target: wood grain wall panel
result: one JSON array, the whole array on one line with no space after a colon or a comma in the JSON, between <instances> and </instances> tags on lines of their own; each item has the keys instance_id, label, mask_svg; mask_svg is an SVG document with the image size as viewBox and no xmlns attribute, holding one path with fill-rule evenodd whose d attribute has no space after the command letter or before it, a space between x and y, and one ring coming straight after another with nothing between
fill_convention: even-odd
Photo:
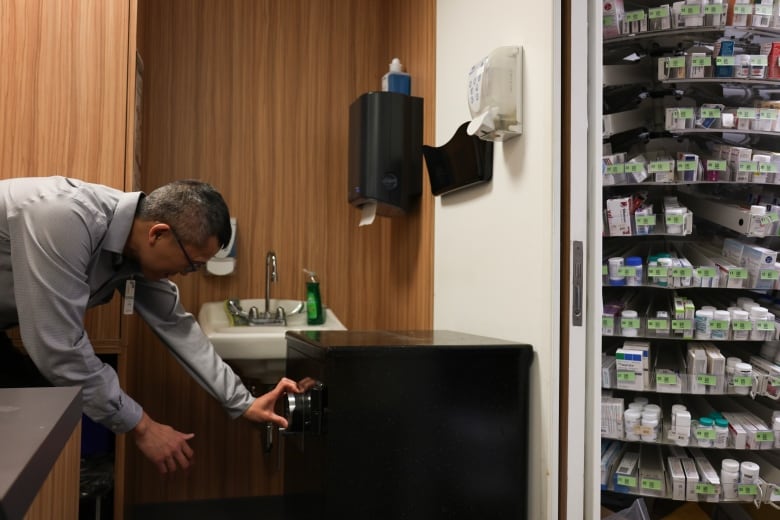
<instances>
[{"instance_id":1,"label":"wood grain wall panel","mask_svg":"<svg viewBox=\"0 0 780 520\"><path fill-rule=\"evenodd\" d=\"M0 155L3 166L2 177L63 175L123 188L125 149L125 107L127 99L126 64L129 10L127 1L85 2L81 0L4 1L0 14L0 60L5 78L0 83Z\"/></svg>"},{"instance_id":2,"label":"wood grain wall panel","mask_svg":"<svg viewBox=\"0 0 780 520\"><path fill-rule=\"evenodd\" d=\"M433 202L425 173L422 198L410 216L392 219L377 218L375 225L359 228L360 212L347 203L348 107L361 93L377 89L391 59L399 56L413 76L413 94L425 98L425 144L434 142L435 0L416 1L348 0L229 0L139 0L139 46L144 62L144 88L142 189L148 191L171 180L191 177L211 182L222 192L238 222L238 271L230 277L212 277L200 274L177 278L184 306L196 315L201 303L235 297L262 297L265 290L265 253L272 249L278 254L279 281L271 286L272 297L305 298L304 266L320 274L323 299L350 329L396 329L429 328L432 324ZM196 466L188 474L161 479L134 447L128 450L127 502L136 503L281 493L281 470L273 456L263 456L258 429L243 421L230 421L219 406L186 375L144 325L136 321L127 361L132 394L153 417L184 432L195 431Z\"/></svg>"}]
</instances>

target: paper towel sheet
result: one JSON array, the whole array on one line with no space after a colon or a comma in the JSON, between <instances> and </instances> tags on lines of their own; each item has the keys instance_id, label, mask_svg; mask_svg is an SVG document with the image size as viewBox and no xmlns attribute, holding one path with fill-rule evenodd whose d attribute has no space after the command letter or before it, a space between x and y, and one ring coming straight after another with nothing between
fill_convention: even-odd
<instances>
[{"instance_id":1,"label":"paper towel sheet","mask_svg":"<svg viewBox=\"0 0 780 520\"><path fill-rule=\"evenodd\" d=\"M369 202L361 206L361 219L358 227L372 224L375 219L377 208L377 202Z\"/></svg>"}]
</instances>

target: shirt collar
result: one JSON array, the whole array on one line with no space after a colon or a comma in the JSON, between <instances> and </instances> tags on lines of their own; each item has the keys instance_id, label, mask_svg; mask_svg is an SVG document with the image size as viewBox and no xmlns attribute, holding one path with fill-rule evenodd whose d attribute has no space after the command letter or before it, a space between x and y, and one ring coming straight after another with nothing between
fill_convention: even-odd
<instances>
[{"instance_id":1,"label":"shirt collar","mask_svg":"<svg viewBox=\"0 0 780 520\"><path fill-rule=\"evenodd\" d=\"M113 217L108 227L103 245L103 250L115 253L121 256L129 236L139 201L145 195L141 192L132 192L122 194L119 198Z\"/></svg>"}]
</instances>

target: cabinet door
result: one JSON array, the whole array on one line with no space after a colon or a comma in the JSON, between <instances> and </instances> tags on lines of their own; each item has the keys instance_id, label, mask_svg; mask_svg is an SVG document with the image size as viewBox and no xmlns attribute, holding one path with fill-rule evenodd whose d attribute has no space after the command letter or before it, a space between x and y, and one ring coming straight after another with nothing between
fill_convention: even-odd
<instances>
[{"instance_id":1,"label":"cabinet door","mask_svg":"<svg viewBox=\"0 0 780 520\"><path fill-rule=\"evenodd\" d=\"M0 61L3 71L0 80L0 178L62 175L123 189L125 185L125 161L128 90L128 45L130 5L128 0L109 0L94 2L79 0L4 0L0 9ZM101 326L89 328L93 341L100 345L104 340L111 347L119 342L121 307L115 303L90 311L87 322Z\"/></svg>"},{"instance_id":2,"label":"cabinet door","mask_svg":"<svg viewBox=\"0 0 780 520\"><path fill-rule=\"evenodd\" d=\"M78 0L4 0L0 20L0 60L4 70L0 84L0 162L3 166L0 177L63 175L124 188L125 137L127 90L128 2L116 0L93 2Z\"/></svg>"}]
</instances>

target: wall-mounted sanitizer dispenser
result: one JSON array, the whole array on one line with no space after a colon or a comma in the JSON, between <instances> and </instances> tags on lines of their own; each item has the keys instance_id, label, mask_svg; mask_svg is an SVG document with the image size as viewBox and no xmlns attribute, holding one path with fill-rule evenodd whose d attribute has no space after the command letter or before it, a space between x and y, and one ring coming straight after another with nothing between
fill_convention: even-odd
<instances>
[{"instance_id":1,"label":"wall-mounted sanitizer dispenser","mask_svg":"<svg viewBox=\"0 0 780 520\"><path fill-rule=\"evenodd\" d=\"M350 105L349 152L349 203L359 207L371 204L376 204L376 214L382 216L397 216L407 213L422 191L423 99L399 93L382 91L364 93Z\"/></svg>"},{"instance_id":2,"label":"wall-mounted sanitizer dispenser","mask_svg":"<svg viewBox=\"0 0 780 520\"><path fill-rule=\"evenodd\" d=\"M468 99L472 120L467 129L468 135L475 135L484 140L497 141L504 141L522 134L522 68L523 48L518 46L506 46L497 48L473 66L469 72Z\"/></svg>"}]
</instances>

